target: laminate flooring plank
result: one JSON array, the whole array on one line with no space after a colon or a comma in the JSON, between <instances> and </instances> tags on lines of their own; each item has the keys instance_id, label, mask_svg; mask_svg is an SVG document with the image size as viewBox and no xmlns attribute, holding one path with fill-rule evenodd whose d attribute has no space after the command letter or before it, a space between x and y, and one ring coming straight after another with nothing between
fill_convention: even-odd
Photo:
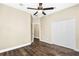
<instances>
[{"instance_id":1,"label":"laminate flooring plank","mask_svg":"<svg viewBox=\"0 0 79 59\"><path fill-rule=\"evenodd\" d=\"M61 46L56 45L54 44L50 44L40 41L39 40L35 38L34 42L30 45L20 48L9 51L1 53L0 52L0 56L79 56L79 52L76 51L72 49Z\"/></svg>"}]
</instances>

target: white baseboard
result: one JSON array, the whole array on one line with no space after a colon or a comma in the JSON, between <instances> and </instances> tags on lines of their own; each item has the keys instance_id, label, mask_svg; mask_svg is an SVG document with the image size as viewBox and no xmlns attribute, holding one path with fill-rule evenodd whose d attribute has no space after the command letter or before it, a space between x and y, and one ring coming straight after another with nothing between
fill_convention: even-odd
<instances>
[{"instance_id":1,"label":"white baseboard","mask_svg":"<svg viewBox=\"0 0 79 59\"><path fill-rule=\"evenodd\" d=\"M74 50L79 52L79 49L74 49Z\"/></svg>"},{"instance_id":2,"label":"white baseboard","mask_svg":"<svg viewBox=\"0 0 79 59\"><path fill-rule=\"evenodd\" d=\"M13 47L0 50L0 53L5 52L16 49L26 46L31 44L32 43L28 43L26 44L25 44L18 46Z\"/></svg>"},{"instance_id":3,"label":"white baseboard","mask_svg":"<svg viewBox=\"0 0 79 59\"><path fill-rule=\"evenodd\" d=\"M42 42L45 42L50 44L53 44L52 43L44 40L41 40ZM79 49L76 48L73 48L73 50L78 51L79 52ZM72 48L71 48L72 49Z\"/></svg>"},{"instance_id":4,"label":"white baseboard","mask_svg":"<svg viewBox=\"0 0 79 59\"><path fill-rule=\"evenodd\" d=\"M44 40L40 40L40 41L45 42L51 44L53 43L51 42L49 42Z\"/></svg>"}]
</instances>

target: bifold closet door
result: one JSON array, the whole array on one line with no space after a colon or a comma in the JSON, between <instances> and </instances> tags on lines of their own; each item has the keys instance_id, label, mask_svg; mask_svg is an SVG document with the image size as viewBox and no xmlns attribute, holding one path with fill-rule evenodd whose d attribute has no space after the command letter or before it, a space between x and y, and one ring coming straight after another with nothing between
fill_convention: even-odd
<instances>
[{"instance_id":1,"label":"bifold closet door","mask_svg":"<svg viewBox=\"0 0 79 59\"><path fill-rule=\"evenodd\" d=\"M57 21L53 22L51 25L51 35L52 43L55 44L66 47L74 49L75 47L76 42L75 44L76 40L75 42L76 38L75 40L75 19L67 19L69 20Z\"/></svg>"}]
</instances>

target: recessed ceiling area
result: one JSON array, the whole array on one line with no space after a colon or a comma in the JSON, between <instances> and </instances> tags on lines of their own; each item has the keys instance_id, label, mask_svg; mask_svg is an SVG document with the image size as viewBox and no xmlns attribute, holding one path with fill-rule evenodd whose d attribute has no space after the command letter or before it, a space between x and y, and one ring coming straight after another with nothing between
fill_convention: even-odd
<instances>
[{"instance_id":1,"label":"recessed ceiling area","mask_svg":"<svg viewBox=\"0 0 79 59\"><path fill-rule=\"evenodd\" d=\"M43 7L55 7L55 9L51 10L45 10L44 12L48 15L53 14L55 12L62 10L66 8L68 8L72 6L76 5L76 3L43 3ZM39 4L40 3L23 3L25 4L21 3L12 3L14 4L10 3L5 3L6 5L19 9L23 11L27 11L26 12L31 14L32 15L38 10L32 10L26 8L28 7L37 8ZM38 11L38 16L40 17L44 16L41 12L41 10Z\"/></svg>"}]
</instances>

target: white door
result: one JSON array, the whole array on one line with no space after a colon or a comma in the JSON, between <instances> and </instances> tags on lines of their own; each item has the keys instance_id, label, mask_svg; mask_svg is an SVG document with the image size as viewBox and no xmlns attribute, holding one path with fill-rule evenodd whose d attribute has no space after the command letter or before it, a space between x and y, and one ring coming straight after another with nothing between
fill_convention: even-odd
<instances>
[{"instance_id":1,"label":"white door","mask_svg":"<svg viewBox=\"0 0 79 59\"><path fill-rule=\"evenodd\" d=\"M55 44L66 47L74 49L75 47L75 19L70 19L68 20L61 21L53 22L51 25L51 34L52 32L51 36L52 42Z\"/></svg>"}]
</instances>

